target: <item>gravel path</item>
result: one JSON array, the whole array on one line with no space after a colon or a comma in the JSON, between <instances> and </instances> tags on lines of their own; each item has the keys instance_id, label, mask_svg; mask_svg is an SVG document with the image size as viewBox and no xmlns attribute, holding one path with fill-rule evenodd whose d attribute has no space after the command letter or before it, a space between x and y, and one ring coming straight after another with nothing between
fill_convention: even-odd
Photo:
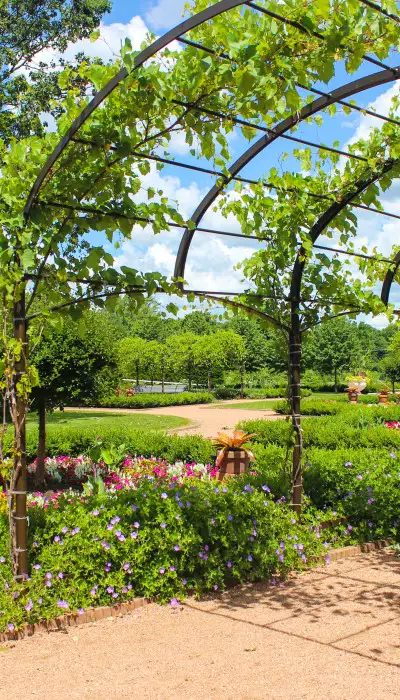
<instances>
[{"instance_id":1,"label":"gravel path","mask_svg":"<svg viewBox=\"0 0 400 700\"><path fill-rule=\"evenodd\" d=\"M0 649L1 667L0 700L27 700L44 697L49 700L256 700L398 700L400 696L400 559L382 551L341 561L298 577L281 587L259 584L238 587L216 599L197 602L190 598L179 610L151 605L124 617L109 619L60 632L48 633L5 645Z\"/></svg>"},{"instance_id":2,"label":"gravel path","mask_svg":"<svg viewBox=\"0 0 400 700\"><path fill-rule=\"evenodd\" d=\"M275 420L284 418L269 409L260 410L225 408L222 404L200 404L194 405L162 407L136 410L132 409L78 408L66 408L65 411L77 411L107 413L140 414L146 413L154 415L163 415L178 416L192 421L192 425L170 430L171 433L188 434L200 434L206 437L215 436L218 431L232 429L241 421L262 418L266 420ZM241 404L245 402L250 404L255 400L237 400ZM226 403L232 404L236 402L232 400Z\"/></svg>"}]
</instances>

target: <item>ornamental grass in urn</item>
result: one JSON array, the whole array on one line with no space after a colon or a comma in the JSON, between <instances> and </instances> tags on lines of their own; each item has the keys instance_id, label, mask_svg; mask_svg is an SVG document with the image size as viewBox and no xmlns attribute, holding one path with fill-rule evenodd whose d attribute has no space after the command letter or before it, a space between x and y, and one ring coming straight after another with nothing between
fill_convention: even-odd
<instances>
[{"instance_id":1,"label":"ornamental grass in urn","mask_svg":"<svg viewBox=\"0 0 400 700\"><path fill-rule=\"evenodd\" d=\"M219 432L215 438L212 438L213 444L218 450L217 454L216 465L218 469L216 476L217 479L222 480L227 477L240 475L247 471L251 460L255 461L254 455L249 449L244 447L244 444L257 434L248 434L241 430L236 430L231 434Z\"/></svg>"}]
</instances>

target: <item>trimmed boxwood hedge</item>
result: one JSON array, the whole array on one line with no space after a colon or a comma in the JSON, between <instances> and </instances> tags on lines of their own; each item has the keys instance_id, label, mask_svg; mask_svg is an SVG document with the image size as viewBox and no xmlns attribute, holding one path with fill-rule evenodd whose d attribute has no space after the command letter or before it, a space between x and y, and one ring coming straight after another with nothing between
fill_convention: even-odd
<instances>
[{"instance_id":1,"label":"trimmed boxwood hedge","mask_svg":"<svg viewBox=\"0 0 400 700\"><path fill-rule=\"evenodd\" d=\"M100 399L94 403L90 403L90 406L109 408L130 408L134 409L158 407L188 405L192 404L211 403L214 401L214 396L208 392L183 392L175 394L136 394L133 396L115 396L105 397Z\"/></svg>"}]
</instances>

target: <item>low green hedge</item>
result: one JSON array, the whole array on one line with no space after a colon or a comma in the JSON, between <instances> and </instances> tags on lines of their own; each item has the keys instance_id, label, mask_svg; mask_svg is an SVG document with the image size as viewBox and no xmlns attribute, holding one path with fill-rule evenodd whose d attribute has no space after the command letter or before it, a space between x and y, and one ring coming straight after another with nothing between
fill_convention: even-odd
<instances>
[{"instance_id":1,"label":"low green hedge","mask_svg":"<svg viewBox=\"0 0 400 700\"><path fill-rule=\"evenodd\" d=\"M125 445L126 454L148 457L155 456L163 458L173 463L180 460L209 463L215 450L209 441L198 435L168 435L160 431L141 431L118 426L114 428L108 428L103 437L104 446L118 445ZM67 425L59 426L55 424L47 424L47 454L51 456L67 455L78 456L87 452L99 436L99 428L95 426L70 427ZM30 461L34 460L37 454L38 434L38 427L28 424L27 439L27 456ZM12 431L8 431L5 441L6 451L10 452L12 445Z\"/></svg>"},{"instance_id":2,"label":"low green hedge","mask_svg":"<svg viewBox=\"0 0 400 700\"><path fill-rule=\"evenodd\" d=\"M400 430L392 430L382 424L382 420L400 420L400 407L395 406L384 409L380 408L362 408L350 407L335 416L327 416L304 418L302 422L303 438L304 447L319 447L334 450L340 447L387 448L396 449L400 448ZM257 434L256 441L265 445L270 444L285 446L292 443L293 437L293 432L290 420L284 421L267 421L260 419L243 421L239 426L245 431Z\"/></svg>"},{"instance_id":3,"label":"low green hedge","mask_svg":"<svg viewBox=\"0 0 400 700\"><path fill-rule=\"evenodd\" d=\"M343 403L315 398L310 399L301 403L301 411L302 415L336 415L342 411ZM280 400L282 401L272 403L271 408L280 414L286 415L290 415L290 403L286 400Z\"/></svg>"},{"instance_id":4,"label":"low green hedge","mask_svg":"<svg viewBox=\"0 0 400 700\"><path fill-rule=\"evenodd\" d=\"M90 406L113 408L130 408L134 409L160 407L167 406L175 406L206 403L213 403L214 397L210 392L183 392L175 394L136 394L133 396L113 396L101 398L95 403L90 403Z\"/></svg>"},{"instance_id":5,"label":"low green hedge","mask_svg":"<svg viewBox=\"0 0 400 700\"><path fill-rule=\"evenodd\" d=\"M283 386L276 388L253 388L245 389L244 394L245 398L253 399L274 398L279 398L287 396L287 386ZM215 396L218 400L228 400L242 397L242 393L239 388L223 387L216 387L213 392ZM303 398L308 397L313 393L308 389L301 389L301 395Z\"/></svg>"}]
</instances>

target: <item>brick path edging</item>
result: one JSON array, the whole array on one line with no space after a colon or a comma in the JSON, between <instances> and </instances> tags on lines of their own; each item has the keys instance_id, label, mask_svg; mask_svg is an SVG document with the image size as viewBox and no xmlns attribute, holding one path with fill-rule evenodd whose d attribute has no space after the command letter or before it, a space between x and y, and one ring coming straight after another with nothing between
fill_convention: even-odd
<instances>
[{"instance_id":1,"label":"brick path edging","mask_svg":"<svg viewBox=\"0 0 400 700\"><path fill-rule=\"evenodd\" d=\"M52 620L26 625L18 631L0 633L0 643L17 640L20 640L38 633L45 632L58 631L70 627L74 627L112 617L117 617L123 614L128 613L154 602L152 598L138 598L112 606L97 607L87 609L83 614L73 613L69 613L59 616ZM362 553L368 553L377 550L384 549L392 544L393 540L379 540L374 542L340 548L329 551L330 560L331 562L342 559L354 557ZM324 557L317 559L322 561Z\"/></svg>"}]
</instances>

